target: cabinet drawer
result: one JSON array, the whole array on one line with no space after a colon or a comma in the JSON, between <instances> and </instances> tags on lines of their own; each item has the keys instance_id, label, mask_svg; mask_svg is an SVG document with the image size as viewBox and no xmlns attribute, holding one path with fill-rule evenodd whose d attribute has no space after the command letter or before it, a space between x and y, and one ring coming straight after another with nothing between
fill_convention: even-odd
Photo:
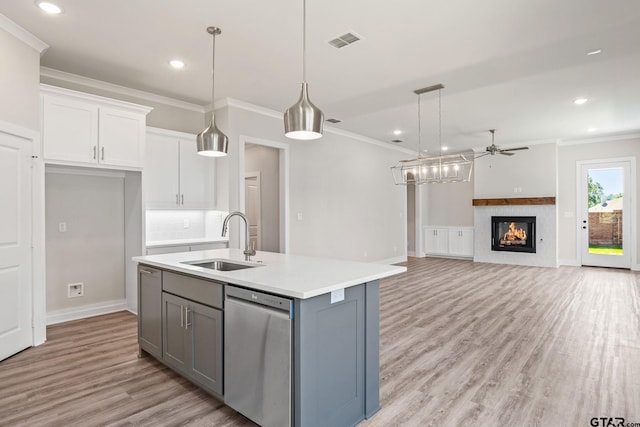
<instances>
[{"instance_id":1,"label":"cabinet drawer","mask_svg":"<svg viewBox=\"0 0 640 427\"><path fill-rule=\"evenodd\" d=\"M217 282L205 280L166 271L163 274L163 291L171 293L210 306L218 308L223 308L223 284Z\"/></svg>"}]
</instances>

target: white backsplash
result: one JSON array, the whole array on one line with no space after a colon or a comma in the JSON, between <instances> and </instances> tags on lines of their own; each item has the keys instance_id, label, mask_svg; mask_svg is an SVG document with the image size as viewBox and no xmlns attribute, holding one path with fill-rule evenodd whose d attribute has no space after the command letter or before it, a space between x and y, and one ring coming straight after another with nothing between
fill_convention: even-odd
<instances>
[{"instance_id":1,"label":"white backsplash","mask_svg":"<svg viewBox=\"0 0 640 427\"><path fill-rule=\"evenodd\" d=\"M146 210L146 239L147 243L161 241L199 239L207 239L218 240L221 234L222 223L228 212L218 211L192 210Z\"/></svg>"}]
</instances>

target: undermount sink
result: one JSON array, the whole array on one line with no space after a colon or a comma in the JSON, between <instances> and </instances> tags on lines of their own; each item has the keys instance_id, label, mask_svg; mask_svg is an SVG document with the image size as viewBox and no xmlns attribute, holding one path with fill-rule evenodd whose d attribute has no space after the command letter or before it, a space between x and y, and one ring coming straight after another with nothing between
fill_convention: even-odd
<instances>
[{"instance_id":1,"label":"undermount sink","mask_svg":"<svg viewBox=\"0 0 640 427\"><path fill-rule=\"evenodd\" d=\"M225 260L207 260L209 261L189 262L184 262L187 264L203 268L210 269L218 271L231 271L258 267L258 265L244 264L229 261Z\"/></svg>"}]
</instances>

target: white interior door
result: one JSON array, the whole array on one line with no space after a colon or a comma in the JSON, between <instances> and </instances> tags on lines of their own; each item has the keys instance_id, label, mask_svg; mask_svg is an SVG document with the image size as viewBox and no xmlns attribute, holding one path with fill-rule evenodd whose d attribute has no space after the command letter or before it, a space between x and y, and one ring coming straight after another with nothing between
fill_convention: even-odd
<instances>
[{"instance_id":1,"label":"white interior door","mask_svg":"<svg viewBox=\"0 0 640 427\"><path fill-rule=\"evenodd\" d=\"M32 319L31 216L31 164L32 144L30 140L23 139L0 131L0 193L3 199L0 205L0 361L28 347L33 345Z\"/></svg>"},{"instance_id":2,"label":"white interior door","mask_svg":"<svg viewBox=\"0 0 640 427\"><path fill-rule=\"evenodd\" d=\"M251 246L257 250L262 250L261 245L261 207L260 184L260 178L259 173L252 173L245 176L245 202L246 214L249 221L250 241Z\"/></svg>"},{"instance_id":3,"label":"white interior door","mask_svg":"<svg viewBox=\"0 0 640 427\"><path fill-rule=\"evenodd\" d=\"M581 265L622 268L631 268L631 250L632 246L631 225L633 214L631 200L632 195L630 189L631 162L626 160L597 163L582 163L580 170L581 175L580 184L580 203Z\"/></svg>"}]
</instances>

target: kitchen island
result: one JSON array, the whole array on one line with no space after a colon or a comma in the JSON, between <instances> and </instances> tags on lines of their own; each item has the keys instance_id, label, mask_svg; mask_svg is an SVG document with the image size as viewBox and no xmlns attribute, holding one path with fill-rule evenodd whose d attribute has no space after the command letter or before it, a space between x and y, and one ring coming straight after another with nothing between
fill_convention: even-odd
<instances>
[{"instance_id":1,"label":"kitchen island","mask_svg":"<svg viewBox=\"0 0 640 427\"><path fill-rule=\"evenodd\" d=\"M214 250L146 256L133 258L139 263L138 305L140 349L152 355L260 425L267 426L352 426L379 411L379 279L404 272L405 267L259 252L247 263L242 251L234 249ZM222 271L228 268L239 268L231 271Z\"/></svg>"}]
</instances>

